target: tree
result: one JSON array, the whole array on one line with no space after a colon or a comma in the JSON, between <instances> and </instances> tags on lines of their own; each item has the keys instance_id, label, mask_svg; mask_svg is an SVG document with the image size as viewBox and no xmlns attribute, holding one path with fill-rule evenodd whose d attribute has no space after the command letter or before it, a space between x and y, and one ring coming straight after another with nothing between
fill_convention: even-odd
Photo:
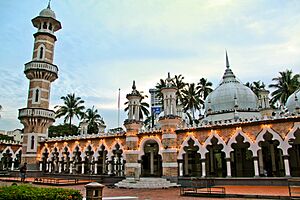
<instances>
[{"instance_id":1,"label":"tree","mask_svg":"<svg viewBox=\"0 0 300 200\"><path fill-rule=\"evenodd\" d=\"M74 135L78 135L78 127L74 125L71 125L71 129L69 125L70 124L62 124L55 126L53 125L49 127L48 131L48 135L49 137L64 136Z\"/></svg>"},{"instance_id":2,"label":"tree","mask_svg":"<svg viewBox=\"0 0 300 200\"><path fill-rule=\"evenodd\" d=\"M271 99L271 104L275 104L278 101L281 106L285 105L286 102L289 96L294 93L299 86L299 81L298 79L300 76L299 74L293 75L293 74L292 70L285 70L287 71L279 72L280 76L276 77L271 80L276 82L275 83L269 85L270 88L274 88L275 89L271 94L272 98Z\"/></svg>"},{"instance_id":3,"label":"tree","mask_svg":"<svg viewBox=\"0 0 300 200\"><path fill-rule=\"evenodd\" d=\"M255 81L251 83L249 82L248 82L244 85L248 87L256 94L257 97L260 90L264 90L265 89L265 85L263 81L262 83L259 79L259 81Z\"/></svg>"},{"instance_id":4,"label":"tree","mask_svg":"<svg viewBox=\"0 0 300 200\"><path fill-rule=\"evenodd\" d=\"M212 83L206 79L205 78L201 78L197 84L197 88L196 86L197 92L202 100L203 104L202 102L203 109L204 107L204 102L207 96L213 91L212 87Z\"/></svg>"},{"instance_id":5,"label":"tree","mask_svg":"<svg viewBox=\"0 0 300 200\"><path fill-rule=\"evenodd\" d=\"M163 95L161 91L162 88L166 87L166 80L162 79L160 79L158 83L155 85L157 86L155 86L158 91L157 95L155 96L158 97L160 100L160 102L163 108Z\"/></svg>"},{"instance_id":6,"label":"tree","mask_svg":"<svg viewBox=\"0 0 300 200\"><path fill-rule=\"evenodd\" d=\"M0 111L2 111L2 107L3 108L1 104L0 106ZM1 119L1 114L0 117Z\"/></svg>"},{"instance_id":7,"label":"tree","mask_svg":"<svg viewBox=\"0 0 300 200\"><path fill-rule=\"evenodd\" d=\"M175 76L172 80L172 85L177 88L177 90L176 94L177 98L176 101L178 102L179 99L181 103L182 101L182 91L185 87L188 84L183 81L184 77L180 74L181 75L175 75Z\"/></svg>"},{"instance_id":8,"label":"tree","mask_svg":"<svg viewBox=\"0 0 300 200\"><path fill-rule=\"evenodd\" d=\"M198 92L197 91L194 83L193 83L186 85L189 86L182 91L183 95L182 103L183 107L183 108L185 112L189 110L192 112L193 119L195 119L195 110L199 110L200 109L200 105L203 104L203 100L200 97Z\"/></svg>"},{"instance_id":9,"label":"tree","mask_svg":"<svg viewBox=\"0 0 300 200\"><path fill-rule=\"evenodd\" d=\"M95 107L93 105L92 108L87 109L84 115L83 119L88 123L88 128L87 132L90 133L98 133L99 129L98 127L101 125L105 125L105 123L102 117L98 114L98 110L93 108Z\"/></svg>"},{"instance_id":10,"label":"tree","mask_svg":"<svg viewBox=\"0 0 300 200\"><path fill-rule=\"evenodd\" d=\"M86 108L83 105L84 101L79 97L77 97L76 98L75 93L71 94L69 94L60 98L64 101L64 105L60 106L58 105L54 107L59 109L56 112L56 118L59 118L64 116L64 123L70 122L69 123L70 129L71 127L73 118L76 117L79 119L83 117L84 116L84 112L82 111Z\"/></svg>"}]
</instances>

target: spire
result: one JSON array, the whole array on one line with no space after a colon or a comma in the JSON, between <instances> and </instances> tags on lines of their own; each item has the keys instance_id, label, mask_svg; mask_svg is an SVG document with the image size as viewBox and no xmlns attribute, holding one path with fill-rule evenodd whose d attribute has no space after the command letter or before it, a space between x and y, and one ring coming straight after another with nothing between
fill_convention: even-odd
<instances>
[{"instance_id":1,"label":"spire","mask_svg":"<svg viewBox=\"0 0 300 200\"><path fill-rule=\"evenodd\" d=\"M136 90L135 80L133 80L133 82L132 89L135 90Z\"/></svg>"},{"instance_id":2,"label":"spire","mask_svg":"<svg viewBox=\"0 0 300 200\"><path fill-rule=\"evenodd\" d=\"M226 68L225 72L223 76L223 82L222 80L221 84L228 82L226 83L231 82L238 82L235 77L235 76L230 68L228 56L227 50L225 50L226 60Z\"/></svg>"},{"instance_id":3,"label":"spire","mask_svg":"<svg viewBox=\"0 0 300 200\"><path fill-rule=\"evenodd\" d=\"M230 68L229 61L228 57L227 50L225 50L226 52L226 68L229 69Z\"/></svg>"},{"instance_id":4,"label":"spire","mask_svg":"<svg viewBox=\"0 0 300 200\"><path fill-rule=\"evenodd\" d=\"M51 1L52 0L49 0L48 4L47 9L51 9L50 5Z\"/></svg>"}]
</instances>

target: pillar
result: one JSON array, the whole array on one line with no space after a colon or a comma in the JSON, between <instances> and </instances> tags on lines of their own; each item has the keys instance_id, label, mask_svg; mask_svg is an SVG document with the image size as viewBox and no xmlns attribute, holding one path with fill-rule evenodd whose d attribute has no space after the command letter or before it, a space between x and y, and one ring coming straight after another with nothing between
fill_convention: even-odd
<instances>
[{"instance_id":1,"label":"pillar","mask_svg":"<svg viewBox=\"0 0 300 200\"><path fill-rule=\"evenodd\" d=\"M290 156L286 155L282 157L284 158L284 160L285 174L285 176L290 177L291 176L290 171L289 161L289 157Z\"/></svg>"},{"instance_id":2,"label":"pillar","mask_svg":"<svg viewBox=\"0 0 300 200\"><path fill-rule=\"evenodd\" d=\"M94 173L97 174L97 169L98 171L97 167L98 169L98 165L95 161L94 168L95 168Z\"/></svg>"},{"instance_id":3,"label":"pillar","mask_svg":"<svg viewBox=\"0 0 300 200\"><path fill-rule=\"evenodd\" d=\"M202 177L206 177L206 168L205 159L200 160L202 161L201 165L202 163Z\"/></svg>"},{"instance_id":4,"label":"pillar","mask_svg":"<svg viewBox=\"0 0 300 200\"><path fill-rule=\"evenodd\" d=\"M39 167L39 171L42 171L43 164L44 163L40 162Z\"/></svg>"},{"instance_id":5,"label":"pillar","mask_svg":"<svg viewBox=\"0 0 300 200\"><path fill-rule=\"evenodd\" d=\"M49 173L53 172L52 171L52 167L50 161L49 163Z\"/></svg>"},{"instance_id":6,"label":"pillar","mask_svg":"<svg viewBox=\"0 0 300 200\"><path fill-rule=\"evenodd\" d=\"M227 177L231 177L231 165L230 158L226 158L227 174Z\"/></svg>"},{"instance_id":7,"label":"pillar","mask_svg":"<svg viewBox=\"0 0 300 200\"><path fill-rule=\"evenodd\" d=\"M59 168L58 172L61 173L62 169L62 165L63 163L62 162L58 162L58 166Z\"/></svg>"},{"instance_id":8,"label":"pillar","mask_svg":"<svg viewBox=\"0 0 300 200\"><path fill-rule=\"evenodd\" d=\"M14 162L12 162L11 170L13 171L14 169Z\"/></svg>"},{"instance_id":9,"label":"pillar","mask_svg":"<svg viewBox=\"0 0 300 200\"><path fill-rule=\"evenodd\" d=\"M70 166L69 169L71 175L73 171L73 163L70 163Z\"/></svg>"},{"instance_id":10,"label":"pillar","mask_svg":"<svg viewBox=\"0 0 300 200\"><path fill-rule=\"evenodd\" d=\"M253 157L254 163L254 167L255 177L259 177L259 170L258 161L258 157Z\"/></svg>"},{"instance_id":11,"label":"pillar","mask_svg":"<svg viewBox=\"0 0 300 200\"><path fill-rule=\"evenodd\" d=\"M179 176L183 176L183 163L181 161L179 164Z\"/></svg>"},{"instance_id":12,"label":"pillar","mask_svg":"<svg viewBox=\"0 0 300 200\"><path fill-rule=\"evenodd\" d=\"M82 165L82 169L81 173L84 174L84 170L85 166L83 162Z\"/></svg>"},{"instance_id":13,"label":"pillar","mask_svg":"<svg viewBox=\"0 0 300 200\"><path fill-rule=\"evenodd\" d=\"M110 159L108 162L108 175L111 175L112 173L112 162Z\"/></svg>"}]
</instances>

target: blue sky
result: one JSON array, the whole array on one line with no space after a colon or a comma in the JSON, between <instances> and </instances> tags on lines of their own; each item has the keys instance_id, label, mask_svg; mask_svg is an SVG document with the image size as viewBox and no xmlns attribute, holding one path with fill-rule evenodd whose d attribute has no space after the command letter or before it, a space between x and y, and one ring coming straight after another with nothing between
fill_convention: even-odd
<instances>
[{"instance_id":1,"label":"blue sky","mask_svg":"<svg viewBox=\"0 0 300 200\"><path fill-rule=\"evenodd\" d=\"M74 92L85 100L86 107L95 106L103 117L109 128L117 127L117 104L118 88L121 88L121 105L126 101L125 95L131 90L132 80L136 80L138 89L148 93L149 88L154 87L160 78L165 78L169 70L172 75L182 74L187 82L196 82L202 77L207 78L217 86L223 74L225 67L225 49L228 50L231 67L234 72L242 82L261 80L268 85L273 77L277 77L279 70L292 69L295 73L299 73L300 57L300 1L293 0L160 0L52 0L51 7L64 28L56 33L58 40L55 47L54 64L59 65L59 79L52 84L51 93L51 108L62 103L59 97ZM26 106L28 82L23 72L25 63L31 60L33 45L33 34L37 30L32 26L31 21L47 4L47 0L0 0L0 75L0 104L4 107L1 113L0 129L9 130L23 127L17 119L18 109ZM121 121L125 120L126 114L121 110Z\"/></svg>"}]
</instances>

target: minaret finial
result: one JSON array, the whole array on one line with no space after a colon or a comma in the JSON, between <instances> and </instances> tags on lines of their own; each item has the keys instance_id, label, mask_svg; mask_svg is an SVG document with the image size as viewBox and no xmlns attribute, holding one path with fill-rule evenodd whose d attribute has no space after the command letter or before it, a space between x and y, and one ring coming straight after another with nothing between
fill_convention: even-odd
<instances>
[{"instance_id":1,"label":"minaret finial","mask_svg":"<svg viewBox=\"0 0 300 200\"><path fill-rule=\"evenodd\" d=\"M48 4L47 8L50 9L52 8L50 6L51 0L49 0L48 3Z\"/></svg>"},{"instance_id":2,"label":"minaret finial","mask_svg":"<svg viewBox=\"0 0 300 200\"><path fill-rule=\"evenodd\" d=\"M135 90L136 90L135 80L133 80L133 82L132 89Z\"/></svg>"},{"instance_id":3,"label":"minaret finial","mask_svg":"<svg viewBox=\"0 0 300 200\"><path fill-rule=\"evenodd\" d=\"M227 51L228 50L224 50L226 51L226 68L230 68L228 56Z\"/></svg>"}]
</instances>

